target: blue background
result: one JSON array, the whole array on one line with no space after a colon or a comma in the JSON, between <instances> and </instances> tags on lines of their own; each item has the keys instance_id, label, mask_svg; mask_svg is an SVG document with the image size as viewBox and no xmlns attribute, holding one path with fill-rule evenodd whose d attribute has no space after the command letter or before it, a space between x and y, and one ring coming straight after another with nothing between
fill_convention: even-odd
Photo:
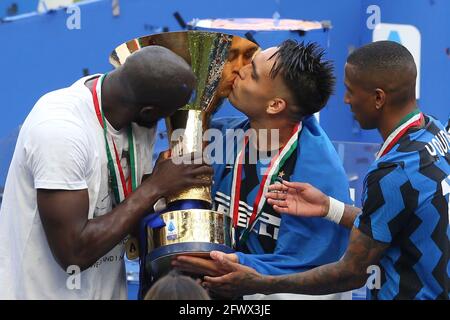
<instances>
[{"instance_id":1,"label":"blue background","mask_svg":"<svg viewBox=\"0 0 450 320\"><path fill-rule=\"evenodd\" d=\"M369 16L365 11L370 4L377 4L381 10L381 21L385 23L411 24L416 26L422 34L422 71L420 104L424 110L444 120L450 114L450 57L445 53L450 44L450 0L343 0L339 1L323 0L254 0L240 1L172 0L168 1L130 0L120 0L121 15L113 18L110 0L81 2L81 30L70 30L66 28L66 21L69 16L64 9L30 17L20 18L0 24L1 51L0 56L0 101L3 112L0 122L0 140L13 132L23 120L37 99L46 92L69 85L82 75L85 68L91 73L108 71L111 67L108 61L109 54L114 47L131 38L160 31L166 26L172 31L181 29L173 15L177 10L187 22L195 18L242 17L259 17L270 18L276 10L284 18L311 20L330 20L333 26L327 40L329 57L335 61L338 80L337 91L321 115L321 123L332 139L349 141L378 142L379 138L376 132L361 132L343 102L343 67L350 49L371 41L371 31L366 26L366 21ZM6 15L6 8L13 3L18 3L19 13L25 13L38 5L36 0L0 0L0 17Z\"/></svg>"}]
</instances>

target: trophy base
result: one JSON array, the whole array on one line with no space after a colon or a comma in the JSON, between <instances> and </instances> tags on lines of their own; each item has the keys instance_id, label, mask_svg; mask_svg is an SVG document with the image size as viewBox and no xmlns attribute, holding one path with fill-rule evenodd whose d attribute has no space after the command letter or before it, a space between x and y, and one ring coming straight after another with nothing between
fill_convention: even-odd
<instances>
[{"instance_id":1,"label":"trophy base","mask_svg":"<svg viewBox=\"0 0 450 320\"><path fill-rule=\"evenodd\" d=\"M164 223L164 226L159 228L151 228L147 227L147 246L148 250L145 260L145 271L148 276L147 279L155 280L169 272L172 269L171 264L172 259L180 255L188 255L209 258L209 253L214 250L229 253L235 252L228 246L227 233L225 229L223 213L207 209L195 209L187 208L190 204L197 205L199 203L179 202L178 207L184 206L186 209L175 210L162 213L160 217Z\"/></svg>"},{"instance_id":2,"label":"trophy base","mask_svg":"<svg viewBox=\"0 0 450 320\"><path fill-rule=\"evenodd\" d=\"M234 253L233 249L225 245L206 242L183 242L185 243L180 243L168 245L155 249L147 255L145 268L146 268L147 273L152 275L153 281L163 276L173 269L171 265L171 260L177 256L187 255L205 258L209 258L209 253L212 251L220 251L226 253Z\"/></svg>"}]
</instances>

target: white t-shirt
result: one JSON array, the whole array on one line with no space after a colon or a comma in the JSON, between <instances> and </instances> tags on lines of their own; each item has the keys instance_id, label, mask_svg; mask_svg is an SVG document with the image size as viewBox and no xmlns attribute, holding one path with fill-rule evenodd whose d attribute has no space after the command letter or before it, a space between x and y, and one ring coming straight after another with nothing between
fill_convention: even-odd
<instances>
[{"instance_id":1,"label":"white t-shirt","mask_svg":"<svg viewBox=\"0 0 450 320\"><path fill-rule=\"evenodd\" d=\"M41 221L37 206L37 189L89 190L89 207L88 218L92 219L111 211L114 197L108 185L108 170L103 131L96 117L91 91L83 84L89 77L81 79L70 87L46 94L36 104L22 126L8 174L0 214L0 299L126 299L127 295L124 259L124 240L92 266L79 274L77 279L59 266L51 253ZM147 129L133 124L136 144L138 179L152 171L152 153L155 129ZM123 132L112 132L120 155L128 146Z\"/></svg>"}]
</instances>

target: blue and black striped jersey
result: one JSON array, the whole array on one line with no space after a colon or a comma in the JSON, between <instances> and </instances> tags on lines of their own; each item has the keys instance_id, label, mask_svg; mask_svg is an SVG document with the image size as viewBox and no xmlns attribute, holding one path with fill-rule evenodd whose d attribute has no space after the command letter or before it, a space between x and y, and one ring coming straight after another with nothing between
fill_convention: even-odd
<instances>
[{"instance_id":1,"label":"blue and black striped jersey","mask_svg":"<svg viewBox=\"0 0 450 320\"><path fill-rule=\"evenodd\" d=\"M364 182L362 214L355 220L355 226L361 231L375 240L391 244L380 262L381 280L381 287L370 290L369 295L372 299L449 299L449 253L450 249L449 238L449 220L450 210L449 206L450 188L450 136L440 122L426 116L424 127L410 129L399 140L391 150L372 164Z\"/></svg>"}]
</instances>

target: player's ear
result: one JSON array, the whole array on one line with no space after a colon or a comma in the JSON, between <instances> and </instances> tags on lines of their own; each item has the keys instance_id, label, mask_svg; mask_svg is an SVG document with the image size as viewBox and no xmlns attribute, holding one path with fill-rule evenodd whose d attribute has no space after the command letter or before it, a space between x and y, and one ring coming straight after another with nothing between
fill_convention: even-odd
<instances>
[{"instance_id":1,"label":"player's ear","mask_svg":"<svg viewBox=\"0 0 450 320\"><path fill-rule=\"evenodd\" d=\"M280 98L275 98L271 100L270 100L267 105L266 110L267 113L273 115L278 114L284 110L286 109L287 105L286 101L284 99Z\"/></svg>"}]
</instances>

